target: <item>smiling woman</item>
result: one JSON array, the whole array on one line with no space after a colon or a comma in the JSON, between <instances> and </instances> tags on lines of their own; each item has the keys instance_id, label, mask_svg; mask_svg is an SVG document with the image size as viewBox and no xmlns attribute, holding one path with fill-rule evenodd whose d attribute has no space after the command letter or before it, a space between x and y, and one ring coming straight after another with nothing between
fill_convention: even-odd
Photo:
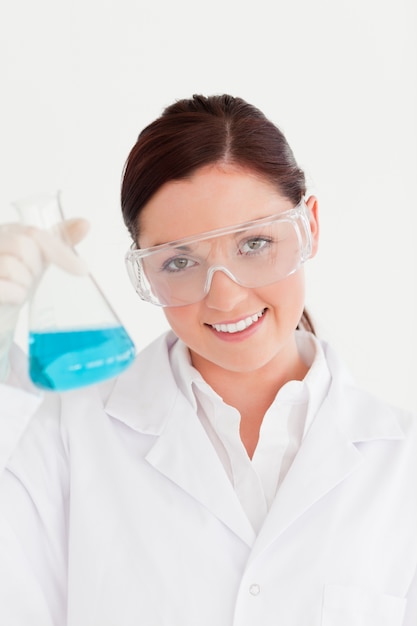
<instances>
[{"instance_id":1,"label":"smiling woman","mask_svg":"<svg viewBox=\"0 0 417 626\"><path fill-rule=\"evenodd\" d=\"M264 626L280 622L286 626L415 626L417 619L417 425L414 416L387 406L355 385L332 349L315 335L304 308L305 290L304 264L317 253L319 234L317 198L306 196L305 179L282 133L257 109L240 98L198 96L175 103L141 133L128 158L122 186L122 211L133 240L125 260L136 293L150 305L161 306L172 329L140 352L131 368L111 381L65 394L39 396L27 380L22 356L12 349L10 376L0 388L0 407L7 407L4 472L0 482L0 623L24 626L28 623L52 626L177 626ZM0 241L0 262L4 283L19 282L12 270L29 262ZM24 583L26 603L17 602Z\"/></svg>"},{"instance_id":2,"label":"smiling woman","mask_svg":"<svg viewBox=\"0 0 417 626\"><path fill-rule=\"evenodd\" d=\"M139 274L147 278L152 293L163 293L168 302L164 312L172 329L189 348L192 363L208 383L230 404L240 410L242 430L248 420L252 437L244 443L252 455L259 436L259 429L266 410L280 387L289 380L302 378L306 371L296 345L294 332L302 315L304 300L304 280L301 266L303 234L307 233L308 255L314 254L317 247L317 202L311 197L303 205L302 234L296 219L299 215L291 200L282 195L278 188L258 174L231 162L230 149L228 162L202 166L185 179L166 182L146 204L136 220L140 255L145 254L155 242L167 242L143 258L143 266ZM151 264L152 256L164 259L180 258L192 266L187 269L166 272L163 261L156 260L156 271ZM241 252L247 242L259 242L260 236L268 243L264 254ZM170 242L170 237L178 240L179 258ZM185 246L181 240L191 236L194 242ZM246 325L245 320L257 316L257 322ZM259 406L253 406L252 397L257 397ZM226 235L218 232L226 224ZM244 374L248 377L242 388Z\"/></svg>"}]
</instances>

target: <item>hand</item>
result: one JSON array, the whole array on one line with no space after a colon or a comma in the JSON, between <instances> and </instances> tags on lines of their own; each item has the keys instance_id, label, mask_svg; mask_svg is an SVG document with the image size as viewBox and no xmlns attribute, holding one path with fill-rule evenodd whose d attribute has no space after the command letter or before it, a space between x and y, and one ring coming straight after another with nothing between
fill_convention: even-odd
<instances>
[{"instance_id":1,"label":"hand","mask_svg":"<svg viewBox=\"0 0 417 626\"><path fill-rule=\"evenodd\" d=\"M60 227L60 232L55 234L19 224L9 224L0 226L0 381L7 377L8 369L8 356L20 310L48 263L53 263L70 273L78 275L85 275L88 271L85 262L70 248L81 241L87 233L89 228L89 223L83 219L72 219L64 221Z\"/></svg>"},{"instance_id":2,"label":"hand","mask_svg":"<svg viewBox=\"0 0 417 626\"><path fill-rule=\"evenodd\" d=\"M88 272L84 263L69 247L84 239L90 225L83 219L73 219L62 222L60 237L49 232L17 224L11 224L0 226L0 308L4 305L12 305L22 306L26 299L33 285L39 278L48 263L54 263L70 273L82 275Z\"/></svg>"}]
</instances>

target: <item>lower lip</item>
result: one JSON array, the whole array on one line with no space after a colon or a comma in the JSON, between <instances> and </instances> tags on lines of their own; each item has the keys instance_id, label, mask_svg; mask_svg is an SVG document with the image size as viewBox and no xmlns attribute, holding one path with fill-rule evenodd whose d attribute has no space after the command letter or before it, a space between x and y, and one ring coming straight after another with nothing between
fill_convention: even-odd
<instances>
[{"instance_id":1,"label":"lower lip","mask_svg":"<svg viewBox=\"0 0 417 626\"><path fill-rule=\"evenodd\" d=\"M213 327L208 325L209 329L214 333L217 338L223 341L230 342L239 342L245 340L254 334L259 328L262 324L266 316L267 312L266 310L259 319L244 330L233 333L224 332L215 330Z\"/></svg>"}]
</instances>

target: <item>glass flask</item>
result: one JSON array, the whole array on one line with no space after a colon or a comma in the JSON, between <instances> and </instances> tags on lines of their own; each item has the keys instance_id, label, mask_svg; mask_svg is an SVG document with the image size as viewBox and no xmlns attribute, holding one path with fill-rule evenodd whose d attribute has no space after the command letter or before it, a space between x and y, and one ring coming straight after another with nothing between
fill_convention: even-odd
<instances>
[{"instance_id":1,"label":"glass flask","mask_svg":"<svg viewBox=\"0 0 417 626\"><path fill-rule=\"evenodd\" d=\"M135 346L128 334L91 274L81 276L72 274L50 263L34 288L29 301L29 375L36 386L51 391L64 391L93 384L117 375L131 364L135 355ZM64 218L62 211L59 192L50 194L44 194L14 202L22 223L46 230L71 247L64 239L60 227Z\"/></svg>"}]
</instances>

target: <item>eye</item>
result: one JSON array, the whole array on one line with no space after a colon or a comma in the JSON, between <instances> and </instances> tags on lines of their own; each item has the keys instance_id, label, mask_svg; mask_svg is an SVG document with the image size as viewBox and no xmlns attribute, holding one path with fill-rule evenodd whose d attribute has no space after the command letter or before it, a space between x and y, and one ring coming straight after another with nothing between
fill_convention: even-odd
<instances>
[{"instance_id":1,"label":"eye","mask_svg":"<svg viewBox=\"0 0 417 626\"><path fill-rule=\"evenodd\" d=\"M271 239L263 237L255 237L245 241L241 244L239 249L241 254L248 255L255 254L253 253L258 253L265 250L269 247L272 242Z\"/></svg>"},{"instance_id":2,"label":"eye","mask_svg":"<svg viewBox=\"0 0 417 626\"><path fill-rule=\"evenodd\" d=\"M163 271L174 272L178 272L183 271L192 267L197 264L196 262L186 257L176 257L169 259L163 264L162 269Z\"/></svg>"}]
</instances>

